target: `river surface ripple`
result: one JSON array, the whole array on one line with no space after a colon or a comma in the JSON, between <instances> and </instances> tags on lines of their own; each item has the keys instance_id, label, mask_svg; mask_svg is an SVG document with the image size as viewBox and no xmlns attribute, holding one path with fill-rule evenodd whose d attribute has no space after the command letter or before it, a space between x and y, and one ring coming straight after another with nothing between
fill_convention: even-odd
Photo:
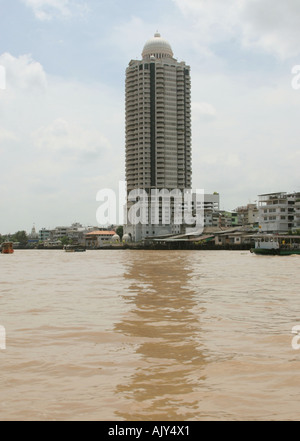
<instances>
[{"instance_id":1,"label":"river surface ripple","mask_svg":"<svg viewBox=\"0 0 300 441\"><path fill-rule=\"evenodd\" d=\"M292 348L292 328L300 323L300 256L256 256L247 251L145 251L123 250L70 253L43 250L29 251L16 250L13 255L0 255L0 326L6 330L6 349L0 351L0 420L85 420L122 421L279 420L300 420L300 351Z\"/></svg>"}]
</instances>

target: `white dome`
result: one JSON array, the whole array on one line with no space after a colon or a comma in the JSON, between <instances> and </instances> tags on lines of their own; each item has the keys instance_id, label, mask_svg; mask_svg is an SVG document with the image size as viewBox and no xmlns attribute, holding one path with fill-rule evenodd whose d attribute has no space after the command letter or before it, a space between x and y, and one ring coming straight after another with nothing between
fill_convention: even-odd
<instances>
[{"instance_id":1,"label":"white dome","mask_svg":"<svg viewBox=\"0 0 300 441\"><path fill-rule=\"evenodd\" d=\"M131 240L131 236L130 238L129 234L124 234L122 240L125 242L130 242Z\"/></svg>"},{"instance_id":2,"label":"white dome","mask_svg":"<svg viewBox=\"0 0 300 441\"><path fill-rule=\"evenodd\" d=\"M159 33L155 33L154 37L148 40L145 45L143 49L142 55L143 59L151 56L155 56L156 58L173 57L173 52L171 47L167 40L163 39Z\"/></svg>"},{"instance_id":3,"label":"white dome","mask_svg":"<svg viewBox=\"0 0 300 441\"><path fill-rule=\"evenodd\" d=\"M120 236L116 234L112 237L112 240L116 242L120 241Z\"/></svg>"}]
</instances>

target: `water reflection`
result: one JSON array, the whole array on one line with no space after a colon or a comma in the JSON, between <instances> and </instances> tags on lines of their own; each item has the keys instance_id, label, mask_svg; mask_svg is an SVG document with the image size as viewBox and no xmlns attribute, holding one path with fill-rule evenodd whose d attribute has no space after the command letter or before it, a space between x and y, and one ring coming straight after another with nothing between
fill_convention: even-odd
<instances>
[{"instance_id":1,"label":"water reflection","mask_svg":"<svg viewBox=\"0 0 300 441\"><path fill-rule=\"evenodd\" d=\"M124 409L116 411L117 417L129 420L185 420L192 419L197 415L198 403L201 398L201 385L205 379L202 374L206 362L201 347L201 309L197 301L197 293L190 284L190 270L191 264L189 255L181 252L166 253L162 251L144 252L131 253L127 266L126 283L129 288L124 297L125 301L132 303L132 310L130 314L115 326L115 330L129 338L136 346L137 361L133 375L128 378L128 383L118 385L116 393L126 397L128 406Z\"/></svg>"}]
</instances>

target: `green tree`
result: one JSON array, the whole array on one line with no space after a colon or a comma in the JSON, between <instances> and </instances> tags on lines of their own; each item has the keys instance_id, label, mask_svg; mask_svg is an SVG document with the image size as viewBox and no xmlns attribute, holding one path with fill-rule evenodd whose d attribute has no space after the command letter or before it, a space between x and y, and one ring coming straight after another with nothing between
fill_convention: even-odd
<instances>
[{"instance_id":1,"label":"green tree","mask_svg":"<svg viewBox=\"0 0 300 441\"><path fill-rule=\"evenodd\" d=\"M27 245L28 241L28 237L25 231L17 231L12 237L12 241L15 242L19 242L22 246Z\"/></svg>"},{"instance_id":2,"label":"green tree","mask_svg":"<svg viewBox=\"0 0 300 441\"><path fill-rule=\"evenodd\" d=\"M71 241L68 236L62 236L64 237L60 238L60 240L63 246L64 245L68 245L72 242Z\"/></svg>"},{"instance_id":3,"label":"green tree","mask_svg":"<svg viewBox=\"0 0 300 441\"><path fill-rule=\"evenodd\" d=\"M119 226L116 230L116 233L119 235L120 239L121 240L122 240L123 234L123 226Z\"/></svg>"}]
</instances>

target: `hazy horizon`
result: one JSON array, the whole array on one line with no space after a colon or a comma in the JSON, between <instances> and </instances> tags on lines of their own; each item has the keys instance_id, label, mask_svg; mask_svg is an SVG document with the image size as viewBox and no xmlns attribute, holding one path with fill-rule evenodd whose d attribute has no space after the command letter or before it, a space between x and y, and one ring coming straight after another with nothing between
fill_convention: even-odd
<instances>
[{"instance_id":1,"label":"hazy horizon","mask_svg":"<svg viewBox=\"0 0 300 441\"><path fill-rule=\"evenodd\" d=\"M97 192L104 188L116 189L125 176L125 71L130 59L140 59L144 44L158 30L171 44L175 58L191 66L192 94L192 188L204 189L205 193L220 192L220 209L230 210L256 201L259 194L280 191L300 191L298 172L300 153L298 138L299 129L300 91L297 87L297 67L300 63L299 30L300 5L291 0L282 3L277 0L230 0L226 2L194 0L113 1L109 2L90 0L14 0L6 2L0 0L1 16L0 66L6 69L6 89L0 88L0 150L1 164L0 191L3 210L0 223L0 233L6 234L21 230L31 231L33 224L39 229L80 222L84 225L96 225Z\"/></svg>"}]
</instances>

